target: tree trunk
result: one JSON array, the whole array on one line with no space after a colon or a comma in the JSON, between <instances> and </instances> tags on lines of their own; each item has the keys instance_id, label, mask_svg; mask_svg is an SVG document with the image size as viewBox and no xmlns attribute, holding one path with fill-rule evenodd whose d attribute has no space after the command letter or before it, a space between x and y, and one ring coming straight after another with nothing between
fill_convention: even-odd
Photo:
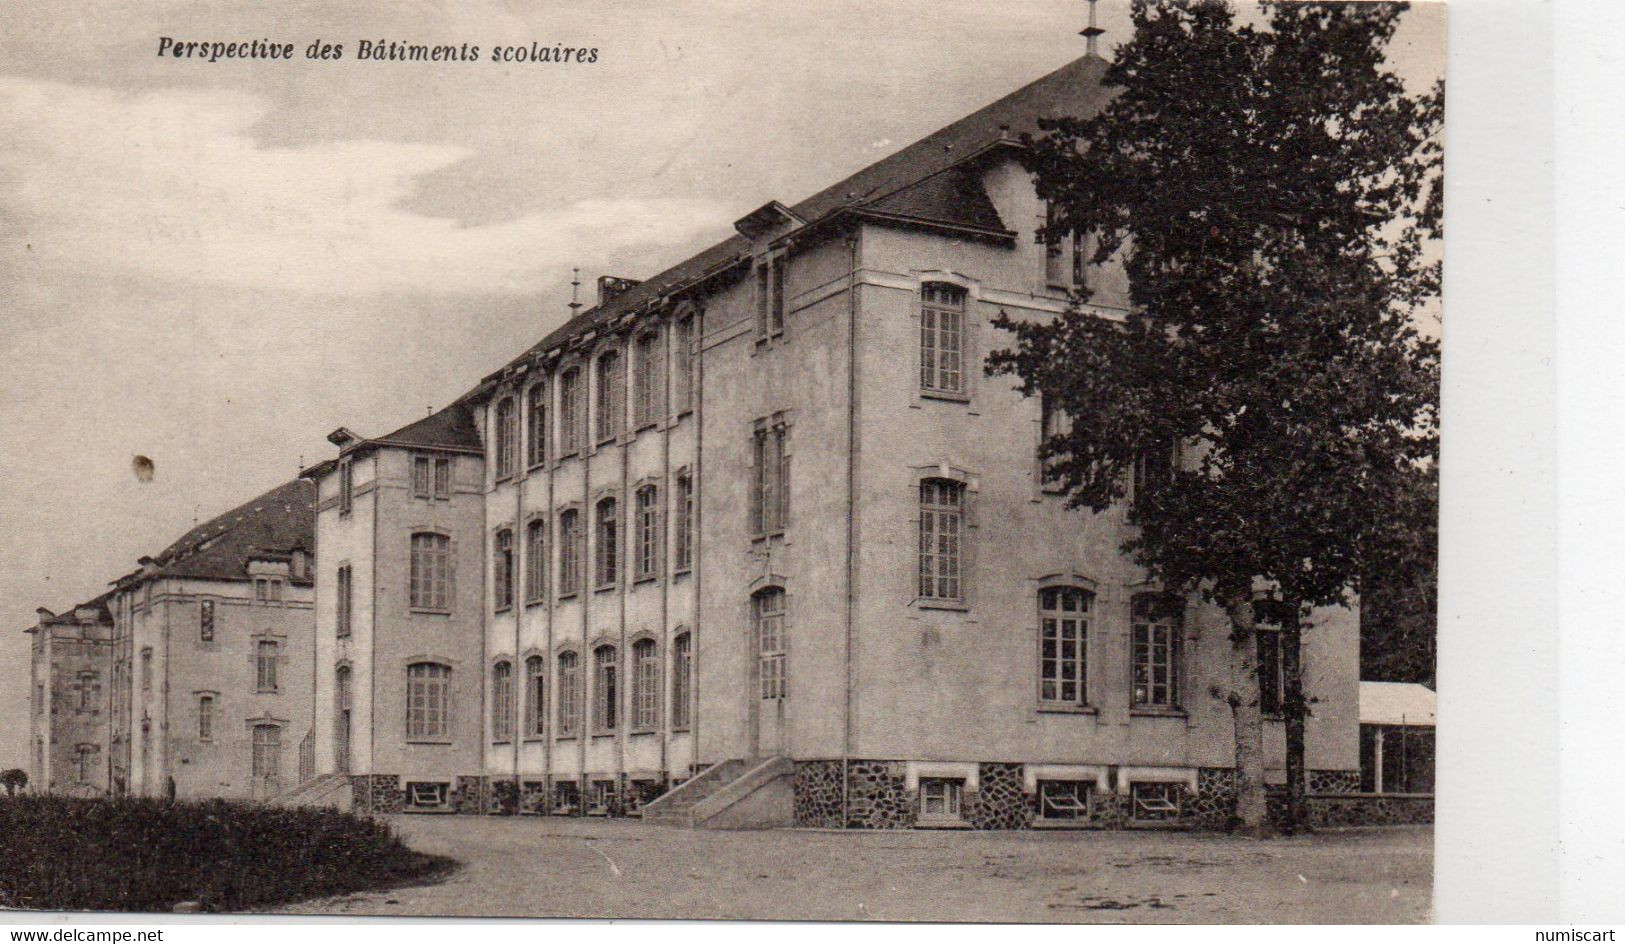
<instances>
[{"instance_id":1,"label":"tree trunk","mask_svg":"<svg viewBox=\"0 0 1625 944\"><path fill-rule=\"evenodd\" d=\"M1286 832L1293 833L1310 831L1307 813L1306 791L1305 724L1308 708L1303 685L1301 654L1301 622L1298 600L1286 600L1280 633L1283 682L1282 701L1286 747Z\"/></svg>"},{"instance_id":2,"label":"tree trunk","mask_svg":"<svg viewBox=\"0 0 1625 944\"><path fill-rule=\"evenodd\" d=\"M1230 640L1231 646L1232 687L1228 700L1234 719L1236 804L1234 826L1245 834L1257 837L1268 836L1271 831L1266 806L1262 736L1263 723L1260 704L1253 608L1249 588L1228 595L1227 610L1231 624Z\"/></svg>"}]
</instances>

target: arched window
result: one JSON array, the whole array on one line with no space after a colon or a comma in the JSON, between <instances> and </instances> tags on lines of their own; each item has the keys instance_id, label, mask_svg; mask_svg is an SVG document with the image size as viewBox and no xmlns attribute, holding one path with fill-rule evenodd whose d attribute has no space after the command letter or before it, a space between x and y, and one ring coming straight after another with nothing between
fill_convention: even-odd
<instances>
[{"instance_id":1,"label":"arched window","mask_svg":"<svg viewBox=\"0 0 1625 944\"><path fill-rule=\"evenodd\" d=\"M492 699L491 703L492 717L491 727L493 740L503 741L511 739L513 731L513 691L512 666L506 660L495 663L492 672Z\"/></svg>"},{"instance_id":2,"label":"arched window","mask_svg":"<svg viewBox=\"0 0 1625 944\"><path fill-rule=\"evenodd\" d=\"M410 576L410 604L413 609L450 610L450 537L441 534L425 532L411 535Z\"/></svg>"},{"instance_id":3,"label":"arched window","mask_svg":"<svg viewBox=\"0 0 1625 944\"><path fill-rule=\"evenodd\" d=\"M347 773L350 768L350 753L352 698L352 674L350 666L342 665L335 669L334 697L335 703L335 747L334 751L336 772Z\"/></svg>"},{"instance_id":4,"label":"arched window","mask_svg":"<svg viewBox=\"0 0 1625 944\"><path fill-rule=\"evenodd\" d=\"M560 398L558 424L559 446L561 454L567 455L579 451L584 423L583 392L580 369L572 366L559 376Z\"/></svg>"},{"instance_id":5,"label":"arched window","mask_svg":"<svg viewBox=\"0 0 1625 944\"><path fill-rule=\"evenodd\" d=\"M452 669L440 663L420 662L407 666L407 735L408 739L441 738L449 737L449 682Z\"/></svg>"},{"instance_id":6,"label":"arched window","mask_svg":"<svg viewBox=\"0 0 1625 944\"><path fill-rule=\"evenodd\" d=\"M527 393L527 465L533 467L543 464L547 457L547 391L544 384L539 383L530 387Z\"/></svg>"},{"instance_id":7,"label":"arched window","mask_svg":"<svg viewBox=\"0 0 1625 944\"><path fill-rule=\"evenodd\" d=\"M514 401L512 397L506 397L497 404L495 415L495 435L494 439L496 478L500 480L509 477L514 473L517 450L517 427Z\"/></svg>"},{"instance_id":8,"label":"arched window","mask_svg":"<svg viewBox=\"0 0 1625 944\"><path fill-rule=\"evenodd\" d=\"M632 700L632 724L635 729L647 730L655 728L658 722L660 675L660 665L656 643L651 639L642 639L634 643L632 649L632 679L633 683Z\"/></svg>"},{"instance_id":9,"label":"arched window","mask_svg":"<svg viewBox=\"0 0 1625 944\"><path fill-rule=\"evenodd\" d=\"M545 735L546 723L546 663L540 655L528 657L525 664L527 686L526 691L526 721L525 730L527 735L539 737Z\"/></svg>"},{"instance_id":10,"label":"arched window","mask_svg":"<svg viewBox=\"0 0 1625 944\"><path fill-rule=\"evenodd\" d=\"M635 426L639 428L657 421L660 415L661 406L662 354L658 333L650 332L639 337L635 343L634 386L634 408Z\"/></svg>"},{"instance_id":11,"label":"arched window","mask_svg":"<svg viewBox=\"0 0 1625 944\"><path fill-rule=\"evenodd\" d=\"M694 318L689 316L681 319L675 324L673 341L674 359L673 393L675 412L682 413L688 411L692 405L693 375L692 348L694 329Z\"/></svg>"},{"instance_id":12,"label":"arched window","mask_svg":"<svg viewBox=\"0 0 1625 944\"><path fill-rule=\"evenodd\" d=\"M1132 619L1133 703L1136 707L1177 709L1180 705L1182 679L1181 646L1182 622L1179 601L1155 594L1147 594L1134 598Z\"/></svg>"},{"instance_id":13,"label":"arched window","mask_svg":"<svg viewBox=\"0 0 1625 944\"><path fill-rule=\"evenodd\" d=\"M560 556L559 594L573 594L579 591L581 582L582 531L579 512L575 509L567 509L560 514L559 552Z\"/></svg>"},{"instance_id":14,"label":"arched window","mask_svg":"<svg viewBox=\"0 0 1625 944\"><path fill-rule=\"evenodd\" d=\"M692 636L686 632L679 635L673 640L671 710L671 724L674 729L688 729L691 723L692 681Z\"/></svg>"},{"instance_id":15,"label":"arched window","mask_svg":"<svg viewBox=\"0 0 1625 944\"><path fill-rule=\"evenodd\" d=\"M620 435L624 420L624 393L625 381L621 359L616 352L606 352L597 361L597 414L596 437L600 443Z\"/></svg>"},{"instance_id":16,"label":"arched window","mask_svg":"<svg viewBox=\"0 0 1625 944\"><path fill-rule=\"evenodd\" d=\"M1039 681L1041 702L1047 705L1077 707L1087 706L1087 654L1091 593L1076 587L1048 587L1039 590Z\"/></svg>"},{"instance_id":17,"label":"arched window","mask_svg":"<svg viewBox=\"0 0 1625 944\"><path fill-rule=\"evenodd\" d=\"M595 586L608 588L616 583L618 567L618 540L617 501L612 498L605 498L597 504L595 575Z\"/></svg>"},{"instance_id":18,"label":"arched window","mask_svg":"<svg viewBox=\"0 0 1625 944\"><path fill-rule=\"evenodd\" d=\"M965 291L957 286L944 283L926 283L921 287L920 344L920 386L923 391L958 395L964 392L964 373L962 367L965 319Z\"/></svg>"},{"instance_id":19,"label":"arched window","mask_svg":"<svg viewBox=\"0 0 1625 944\"><path fill-rule=\"evenodd\" d=\"M513 531L504 527L497 532L494 539L493 572L494 607L499 611L512 607L514 592L515 558Z\"/></svg>"},{"instance_id":20,"label":"arched window","mask_svg":"<svg viewBox=\"0 0 1625 944\"><path fill-rule=\"evenodd\" d=\"M692 569L693 549L693 530L694 496L692 475L686 471L677 475L675 503L676 526L673 572L682 572Z\"/></svg>"},{"instance_id":21,"label":"arched window","mask_svg":"<svg viewBox=\"0 0 1625 944\"><path fill-rule=\"evenodd\" d=\"M557 686L558 708L558 735L563 736L574 736L580 733L583 694L579 655L572 650L558 654L558 679Z\"/></svg>"},{"instance_id":22,"label":"arched window","mask_svg":"<svg viewBox=\"0 0 1625 944\"><path fill-rule=\"evenodd\" d=\"M660 514L658 490L654 484L642 486L636 493L636 515L635 522L636 534L634 540L635 569L637 580L657 576L660 546L659 535L659 518Z\"/></svg>"},{"instance_id":23,"label":"arched window","mask_svg":"<svg viewBox=\"0 0 1625 944\"><path fill-rule=\"evenodd\" d=\"M787 697L786 644L784 629L785 595L781 588L773 587L758 591L752 598L752 620L760 686L760 698L765 699L781 699Z\"/></svg>"},{"instance_id":24,"label":"arched window","mask_svg":"<svg viewBox=\"0 0 1625 944\"><path fill-rule=\"evenodd\" d=\"M948 479L931 478L920 482L919 557L919 596L923 600L956 603L963 601L961 574L962 568L964 517L964 485Z\"/></svg>"},{"instance_id":25,"label":"arched window","mask_svg":"<svg viewBox=\"0 0 1625 944\"><path fill-rule=\"evenodd\" d=\"M613 645L604 645L594 649L594 684L593 723L595 732L613 731L618 723L619 692L618 677L618 653Z\"/></svg>"},{"instance_id":26,"label":"arched window","mask_svg":"<svg viewBox=\"0 0 1625 944\"><path fill-rule=\"evenodd\" d=\"M541 602L545 597L545 589L548 561L546 553L546 526L544 520L531 520L526 526L525 561L525 598L528 603Z\"/></svg>"}]
</instances>

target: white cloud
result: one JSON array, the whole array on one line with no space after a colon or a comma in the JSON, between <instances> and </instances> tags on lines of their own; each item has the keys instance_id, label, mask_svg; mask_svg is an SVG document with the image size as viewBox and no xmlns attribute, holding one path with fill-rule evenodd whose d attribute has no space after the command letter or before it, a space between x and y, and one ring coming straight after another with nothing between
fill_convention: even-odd
<instances>
[{"instance_id":1,"label":"white cloud","mask_svg":"<svg viewBox=\"0 0 1625 944\"><path fill-rule=\"evenodd\" d=\"M558 273L587 252L600 257L692 242L699 235L726 225L733 215L717 202L682 198L590 198L498 223L472 226L403 209L421 177L448 167L474 153L457 146L372 140L350 140L295 147L261 147L248 132L271 108L266 99L237 92L170 90L132 95L105 88L0 77L0 203L10 221L4 247L84 272L88 269L211 282L246 288L314 291L354 295L388 291L529 293L558 282Z\"/></svg>"}]
</instances>

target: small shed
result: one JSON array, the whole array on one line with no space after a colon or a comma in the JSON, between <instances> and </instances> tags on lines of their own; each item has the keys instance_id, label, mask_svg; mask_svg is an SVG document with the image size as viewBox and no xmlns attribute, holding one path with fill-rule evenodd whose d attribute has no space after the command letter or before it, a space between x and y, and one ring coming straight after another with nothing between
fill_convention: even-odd
<instances>
[{"instance_id":1,"label":"small shed","mask_svg":"<svg viewBox=\"0 0 1625 944\"><path fill-rule=\"evenodd\" d=\"M1372 681L1361 681L1359 702L1361 791L1372 793L1432 794L1434 789L1434 765L1437 694L1422 684Z\"/></svg>"}]
</instances>

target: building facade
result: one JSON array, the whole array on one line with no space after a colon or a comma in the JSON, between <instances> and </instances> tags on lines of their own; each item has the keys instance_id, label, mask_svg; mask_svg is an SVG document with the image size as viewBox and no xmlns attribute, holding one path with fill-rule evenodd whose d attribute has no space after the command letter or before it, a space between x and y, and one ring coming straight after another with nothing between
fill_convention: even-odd
<instances>
[{"instance_id":1,"label":"building facade","mask_svg":"<svg viewBox=\"0 0 1625 944\"><path fill-rule=\"evenodd\" d=\"M113 625L107 605L109 594L57 614L40 607L38 624L25 630L31 635L29 786L33 791L97 796L107 791L111 777L112 729L107 692L113 675Z\"/></svg>"},{"instance_id":2,"label":"building facade","mask_svg":"<svg viewBox=\"0 0 1625 944\"><path fill-rule=\"evenodd\" d=\"M1019 159L1020 137L1045 116L1088 115L1102 104L1101 60L1085 57L794 206L772 202L737 221L737 235L646 281L600 278L598 300L443 412L376 441L336 431L339 456L307 472L320 486L316 713L319 769L353 777L355 801L371 809L463 809L586 814L736 807L745 821L876 827L1223 821L1232 792L1233 726L1229 706L1210 692L1231 686L1227 623L1216 607L1166 595L1119 551L1129 532L1124 507L1087 515L1048 490L1036 453L1057 418L980 368L985 353L1005 343L993 319L1055 317L1086 280L1094 315L1120 319L1129 302L1121 266L1089 264L1085 246L1037 241L1046 211ZM1348 792L1358 788L1357 614L1339 609L1315 614L1304 644L1305 684L1318 700L1307 730L1312 792ZM1266 713L1278 714L1280 660L1268 631L1258 646ZM1284 736L1277 716L1265 731L1271 780L1284 779Z\"/></svg>"},{"instance_id":3,"label":"building facade","mask_svg":"<svg viewBox=\"0 0 1625 944\"><path fill-rule=\"evenodd\" d=\"M113 793L188 798L270 799L301 782L300 747L310 733L313 677L313 570L315 557L313 488L297 479L198 526L155 557L141 559L139 569L117 580L108 604L112 615L113 681L108 696L112 749L109 788Z\"/></svg>"}]
</instances>

